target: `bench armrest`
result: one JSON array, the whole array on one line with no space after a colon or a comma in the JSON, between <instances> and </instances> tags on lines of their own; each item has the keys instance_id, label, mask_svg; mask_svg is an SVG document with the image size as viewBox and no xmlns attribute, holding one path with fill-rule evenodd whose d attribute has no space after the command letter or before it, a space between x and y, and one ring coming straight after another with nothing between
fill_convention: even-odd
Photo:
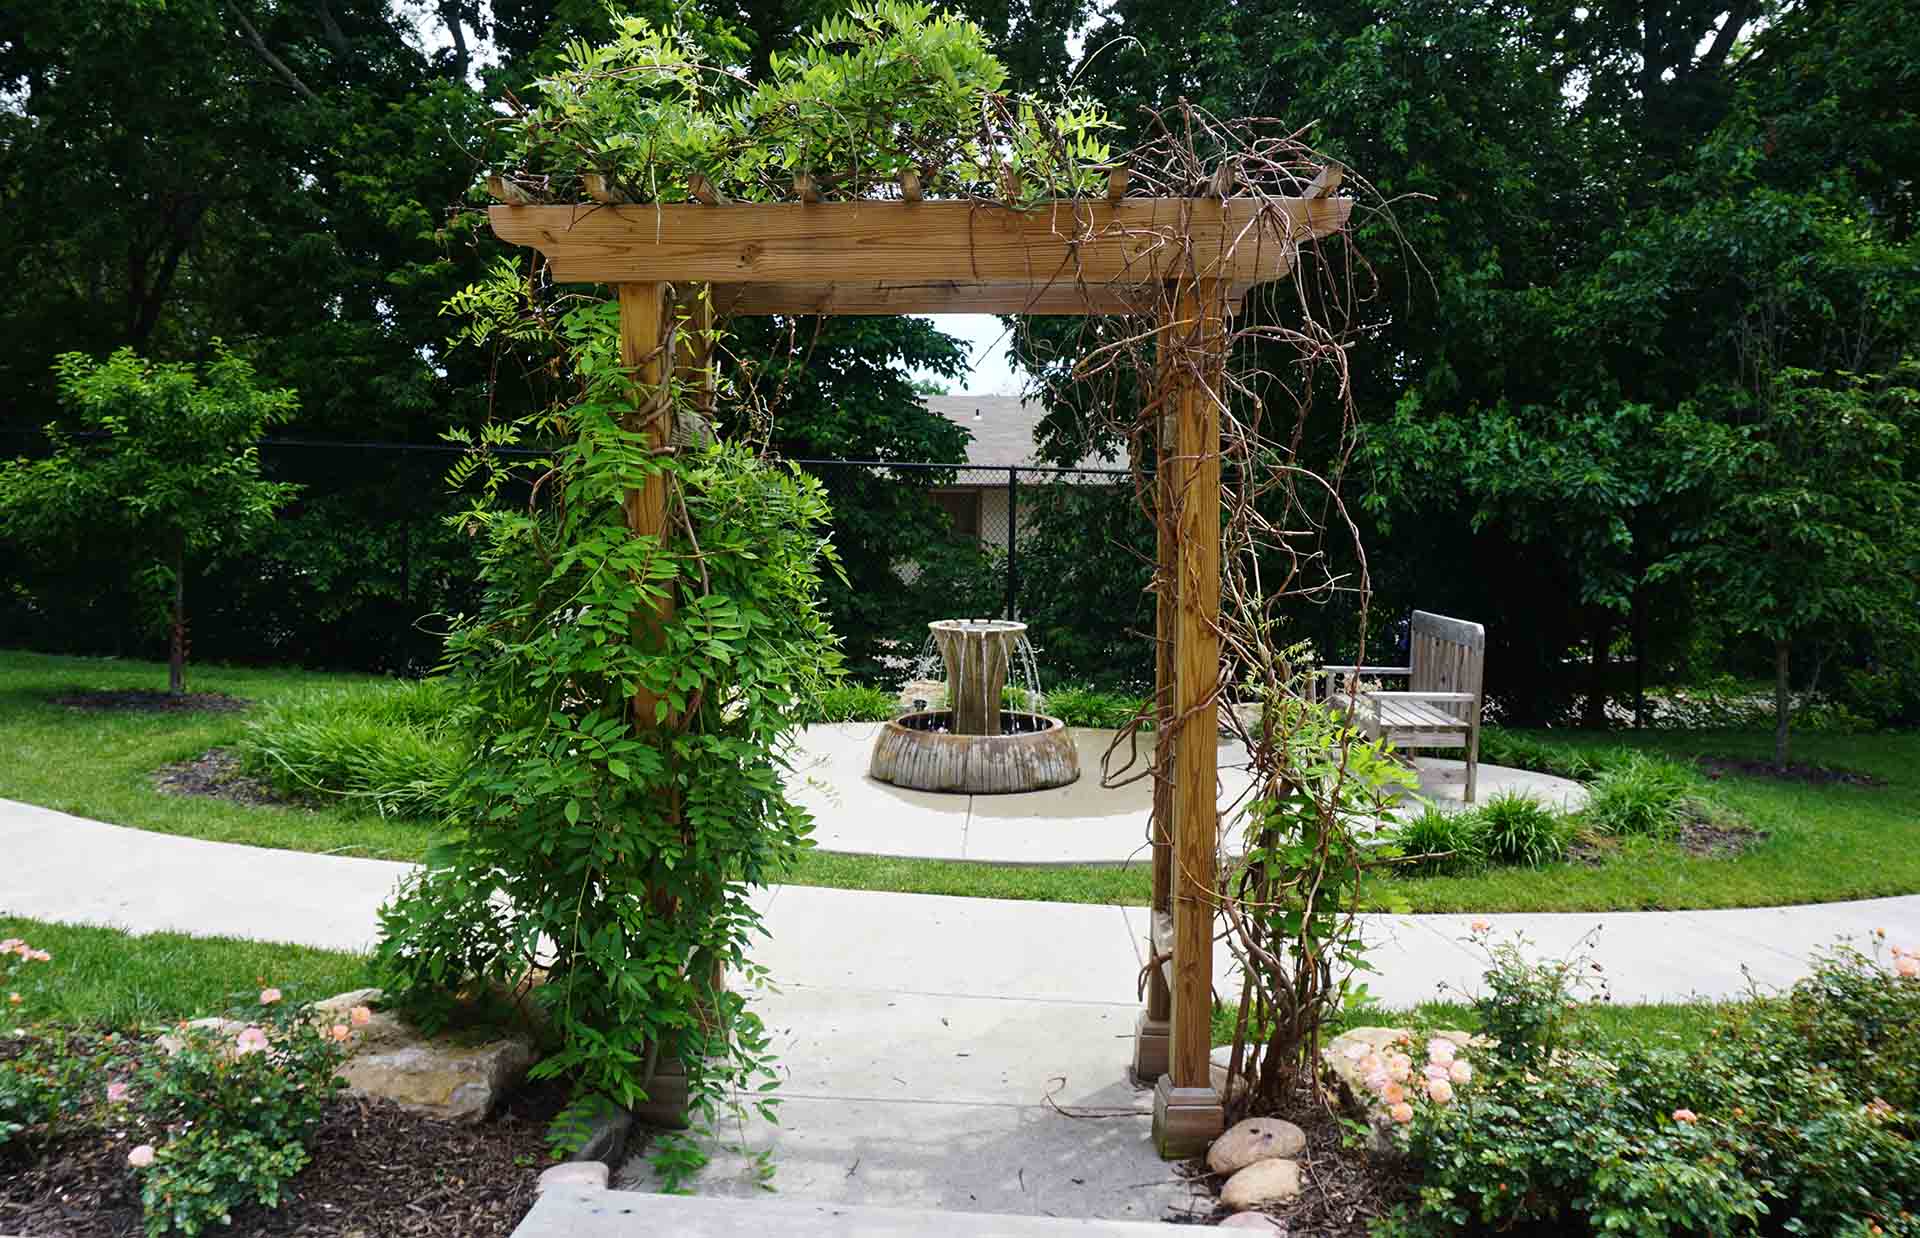
<instances>
[{"instance_id":1,"label":"bench armrest","mask_svg":"<svg viewBox=\"0 0 1920 1238\"><path fill-rule=\"evenodd\" d=\"M1412 701L1457 703L1472 703L1478 699L1474 693L1423 691L1376 691L1371 690L1360 693L1363 699L1407 700Z\"/></svg>"},{"instance_id":2,"label":"bench armrest","mask_svg":"<svg viewBox=\"0 0 1920 1238\"><path fill-rule=\"evenodd\" d=\"M1334 665L1322 665L1314 673L1320 675L1339 673L1366 675L1381 675L1408 676L1412 673L1409 667Z\"/></svg>"}]
</instances>

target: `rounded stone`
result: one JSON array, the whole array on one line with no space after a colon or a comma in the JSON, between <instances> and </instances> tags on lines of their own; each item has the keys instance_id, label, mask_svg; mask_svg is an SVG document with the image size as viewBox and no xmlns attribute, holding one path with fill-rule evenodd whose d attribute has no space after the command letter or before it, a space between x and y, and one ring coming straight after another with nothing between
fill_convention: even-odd
<instances>
[{"instance_id":1,"label":"rounded stone","mask_svg":"<svg viewBox=\"0 0 1920 1238\"><path fill-rule=\"evenodd\" d=\"M550 1167L541 1173L535 1191L542 1192L553 1186L564 1186L585 1189L605 1189L608 1184L609 1169L605 1163L598 1161L564 1163Z\"/></svg>"},{"instance_id":2,"label":"rounded stone","mask_svg":"<svg viewBox=\"0 0 1920 1238\"><path fill-rule=\"evenodd\" d=\"M1297 1156L1306 1146L1306 1136L1302 1129L1288 1121L1266 1117L1255 1117L1240 1121L1213 1142L1206 1160L1211 1171L1220 1174L1233 1174L1260 1161Z\"/></svg>"},{"instance_id":3,"label":"rounded stone","mask_svg":"<svg viewBox=\"0 0 1920 1238\"><path fill-rule=\"evenodd\" d=\"M1239 1170L1226 1182L1220 1197L1223 1204L1236 1211L1292 1203L1301 1195L1301 1173L1298 1163L1288 1159L1268 1159L1256 1162Z\"/></svg>"},{"instance_id":4,"label":"rounded stone","mask_svg":"<svg viewBox=\"0 0 1920 1238\"><path fill-rule=\"evenodd\" d=\"M1006 794L1047 789L1073 783L1080 775L1078 752L1070 732L1061 720L1043 715L1002 712L1002 720L1017 719L1022 729L1008 729L997 735L959 734L937 728L952 723L947 711L929 711L896 718L882 725L871 755L868 775L882 782L924 791L977 794Z\"/></svg>"}]
</instances>

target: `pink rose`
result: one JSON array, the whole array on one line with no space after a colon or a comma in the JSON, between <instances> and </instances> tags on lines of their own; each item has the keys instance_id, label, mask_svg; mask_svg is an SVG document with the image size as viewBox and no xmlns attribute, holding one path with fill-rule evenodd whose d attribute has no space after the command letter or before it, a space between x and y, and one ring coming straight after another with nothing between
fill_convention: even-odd
<instances>
[{"instance_id":1,"label":"pink rose","mask_svg":"<svg viewBox=\"0 0 1920 1238\"><path fill-rule=\"evenodd\" d=\"M334 1024L330 1030L331 1038L337 1042L345 1042L350 1038L351 1034L350 1028L345 1024Z\"/></svg>"},{"instance_id":2,"label":"pink rose","mask_svg":"<svg viewBox=\"0 0 1920 1238\"><path fill-rule=\"evenodd\" d=\"M1679 1108L1672 1112L1673 1121L1684 1124L1692 1124L1698 1122L1698 1116L1692 1110L1685 1108Z\"/></svg>"},{"instance_id":3,"label":"pink rose","mask_svg":"<svg viewBox=\"0 0 1920 1238\"><path fill-rule=\"evenodd\" d=\"M1471 922L1470 927L1471 932L1477 934L1489 931L1491 927L1490 923L1484 919L1476 919Z\"/></svg>"},{"instance_id":4,"label":"pink rose","mask_svg":"<svg viewBox=\"0 0 1920 1238\"><path fill-rule=\"evenodd\" d=\"M280 989L271 987L261 990L258 1002L262 1005L270 1005L280 1002L283 996Z\"/></svg>"},{"instance_id":5,"label":"pink rose","mask_svg":"<svg viewBox=\"0 0 1920 1238\"><path fill-rule=\"evenodd\" d=\"M1382 1092L1394 1082L1387 1071L1383 1070L1374 1072L1366 1076L1366 1082L1369 1087L1376 1092Z\"/></svg>"},{"instance_id":6,"label":"pink rose","mask_svg":"<svg viewBox=\"0 0 1920 1238\"><path fill-rule=\"evenodd\" d=\"M370 1023L372 1015L370 1008L364 1005L359 1005L351 1008L349 1012L350 1024L355 1027L363 1027Z\"/></svg>"},{"instance_id":7,"label":"pink rose","mask_svg":"<svg viewBox=\"0 0 1920 1238\"><path fill-rule=\"evenodd\" d=\"M1376 1072L1384 1070L1386 1066L1385 1060L1377 1053L1370 1052L1361 1061L1359 1066L1362 1073L1370 1075Z\"/></svg>"},{"instance_id":8,"label":"pink rose","mask_svg":"<svg viewBox=\"0 0 1920 1238\"><path fill-rule=\"evenodd\" d=\"M123 1082L115 1082L109 1084L106 1090L107 1101L111 1104L118 1104L126 1102L130 1095L129 1085Z\"/></svg>"},{"instance_id":9,"label":"pink rose","mask_svg":"<svg viewBox=\"0 0 1920 1238\"><path fill-rule=\"evenodd\" d=\"M1424 1070L1424 1077L1429 1080L1445 1080L1450 1078L1450 1066L1437 1063L1429 1063Z\"/></svg>"},{"instance_id":10,"label":"pink rose","mask_svg":"<svg viewBox=\"0 0 1920 1238\"><path fill-rule=\"evenodd\" d=\"M1403 1082L1411 1075L1411 1060L1405 1055L1396 1055L1389 1063L1387 1072L1390 1078L1398 1082Z\"/></svg>"},{"instance_id":11,"label":"pink rose","mask_svg":"<svg viewBox=\"0 0 1920 1238\"><path fill-rule=\"evenodd\" d=\"M30 961L35 961L44 963L51 961L52 957L50 953L44 950L34 950L21 953L23 954L20 956Z\"/></svg>"},{"instance_id":12,"label":"pink rose","mask_svg":"<svg viewBox=\"0 0 1920 1238\"><path fill-rule=\"evenodd\" d=\"M1920 958L1913 955L1905 955L1895 960L1895 972L1902 977L1913 977L1920 976Z\"/></svg>"},{"instance_id":13,"label":"pink rose","mask_svg":"<svg viewBox=\"0 0 1920 1238\"><path fill-rule=\"evenodd\" d=\"M1409 1124L1413 1119L1413 1110L1410 1104L1402 1102L1392 1106L1389 1112L1393 1121L1400 1124Z\"/></svg>"},{"instance_id":14,"label":"pink rose","mask_svg":"<svg viewBox=\"0 0 1920 1238\"><path fill-rule=\"evenodd\" d=\"M129 1153L127 1159L129 1165L137 1169L150 1166L155 1158L155 1148L149 1144L142 1144L132 1149Z\"/></svg>"},{"instance_id":15,"label":"pink rose","mask_svg":"<svg viewBox=\"0 0 1920 1238\"><path fill-rule=\"evenodd\" d=\"M1456 1059L1449 1068L1449 1078L1452 1083L1459 1085L1463 1085L1471 1081L1473 1073L1469 1062L1464 1059Z\"/></svg>"},{"instance_id":16,"label":"pink rose","mask_svg":"<svg viewBox=\"0 0 1920 1238\"><path fill-rule=\"evenodd\" d=\"M18 938L8 938L0 941L0 955L19 953L26 943Z\"/></svg>"},{"instance_id":17,"label":"pink rose","mask_svg":"<svg viewBox=\"0 0 1920 1238\"><path fill-rule=\"evenodd\" d=\"M1457 1052L1457 1047L1450 1041L1444 1039L1436 1038L1428 1041L1428 1057L1430 1062L1443 1065L1449 1064L1455 1059Z\"/></svg>"},{"instance_id":18,"label":"pink rose","mask_svg":"<svg viewBox=\"0 0 1920 1238\"><path fill-rule=\"evenodd\" d=\"M257 1026L248 1026L237 1037L235 1043L235 1056L244 1056L263 1051L269 1047L269 1040L265 1032Z\"/></svg>"},{"instance_id":19,"label":"pink rose","mask_svg":"<svg viewBox=\"0 0 1920 1238\"><path fill-rule=\"evenodd\" d=\"M1430 1099L1436 1104L1443 1105L1450 1103L1454 1097L1453 1086L1447 1078L1429 1079L1427 1086L1427 1092Z\"/></svg>"},{"instance_id":20,"label":"pink rose","mask_svg":"<svg viewBox=\"0 0 1920 1238\"><path fill-rule=\"evenodd\" d=\"M1404 1102L1408 1097L1402 1085L1396 1082L1389 1082L1381 1091L1382 1100L1390 1105L1397 1105Z\"/></svg>"}]
</instances>

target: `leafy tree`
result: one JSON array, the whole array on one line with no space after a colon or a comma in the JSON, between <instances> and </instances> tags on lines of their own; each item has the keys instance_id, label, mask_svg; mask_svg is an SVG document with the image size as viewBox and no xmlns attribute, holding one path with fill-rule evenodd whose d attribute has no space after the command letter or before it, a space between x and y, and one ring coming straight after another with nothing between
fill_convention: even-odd
<instances>
[{"instance_id":1,"label":"leafy tree","mask_svg":"<svg viewBox=\"0 0 1920 1238\"><path fill-rule=\"evenodd\" d=\"M19 459L0 466L0 532L33 545L51 559L73 544L106 538L125 540L144 559L140 584L170 625L169 693L178 696L185 690L187 576L192 564L241 551L272 521L276 509L292 497L294 487L260 478L256 443L265 428L291 418L297 403L293 391L259 387L250 363L217 345L215 359L199 374L189 365L148 362L125 348L99 363L81 354L67 353L55 362L60 398L73 414L74 427L47 426L56 451L45 459Z\"/></svg>"}]
</instances>

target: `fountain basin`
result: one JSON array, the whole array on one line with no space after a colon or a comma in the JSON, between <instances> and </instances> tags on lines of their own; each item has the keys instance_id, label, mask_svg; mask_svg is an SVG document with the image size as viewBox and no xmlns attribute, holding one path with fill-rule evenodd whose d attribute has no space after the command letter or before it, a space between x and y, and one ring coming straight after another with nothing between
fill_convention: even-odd
<instances>
[{"instance_id":1,"label":"fountain basin","mask_svg":"<svg viewBox=\"0 0 1920 1238\"><path fill-rule=\"evenodd\" d=\"M954 734L954 712L945 709L906 714L885 724L874 746L868 771L871 777L899 786L927 791L978 794L1001 794L1033 791L1068 785L1080 775L1078 752L1063 721L1046 715L1002 710L997 718L1000 734Z\"/></svg>"}]
</instances>

